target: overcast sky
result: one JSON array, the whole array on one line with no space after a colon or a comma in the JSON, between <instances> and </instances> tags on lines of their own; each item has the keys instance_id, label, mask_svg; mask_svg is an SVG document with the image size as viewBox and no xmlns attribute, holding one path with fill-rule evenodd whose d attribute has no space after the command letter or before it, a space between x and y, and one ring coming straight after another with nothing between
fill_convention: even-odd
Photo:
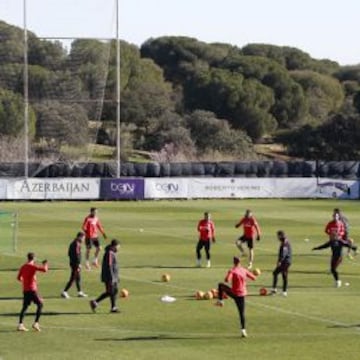
<instances>
[{"instance_id":1,"label":"overcast sky","mask_svg":"<svg viewBox=\"0 0 360 360\"><path fill-rule=\"evenodd\" d=\"M360 47L358 42L360 11L360 0L303 0L299 1L283 0L119 0L120 38L132 43L140 45L149 38L167 35L179 35L190 36L206 42L220 42L229 43L241 47L249 43L262 43L292 46L307 52L314 58L328 58L343 64L360 64ZM107 38L116 36L116 0L27 0L27 27L41 37L88 37ZM23 0L0 0L0 19L15 25L23 26Z\"/></svg>"}]
</instances>

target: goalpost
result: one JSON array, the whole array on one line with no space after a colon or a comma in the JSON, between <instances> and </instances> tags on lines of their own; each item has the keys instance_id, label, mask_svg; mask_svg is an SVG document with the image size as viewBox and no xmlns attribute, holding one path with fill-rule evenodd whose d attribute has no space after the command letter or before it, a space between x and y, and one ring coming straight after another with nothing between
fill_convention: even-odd
<instances>
[{"instance_id":1,"label":"goalpost","mask_svg":"<svg viewBox=\"0 0 360 360\"><path fill-rule=\"evenodd\" d=\"M3 253L10 254L15 253L17 249L17 244L18 222L18 212L12 212L0 211L0 253L5 254Z\"/></svg>"}]
</instances>

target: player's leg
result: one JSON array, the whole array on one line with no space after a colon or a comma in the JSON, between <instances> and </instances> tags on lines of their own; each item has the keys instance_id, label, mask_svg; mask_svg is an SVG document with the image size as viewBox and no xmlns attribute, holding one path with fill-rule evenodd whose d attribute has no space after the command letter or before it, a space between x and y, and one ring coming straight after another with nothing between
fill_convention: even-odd
<instances>
[{"instance_id":1,"label":"player's leg","mask_svg":"<svg viewBox=\"0 0 360 360\"><path fill-rule=\"evenodd\" d=\"M117 296L118 292L118 285L119 284L115 283L113 284L112 285L110 298L111 306L111 312L114 313L118 313L119 311L116 305Z\"/></svg>"},{"instance_id":2,"label":"player's leg","mask_svg":"<svg viewBox=\"0 0 360 360\"><path fill-rule=\"evenodd\" d=\"M94 259L92 264L94 265L92 266L98 267L99 265L99 261L98 259L101 248L100 243L98 238L94 239L93 240L93 244L95 248Z\"/></svg>"},{"instance_id":3,"label":"player's leg","mask_svg":"<svg viewBox=\"0 0 360 360\"><path fill-rule=\"evenodd\" d=\"M277 292L277 288L278 276L282 271L280 266L278 266L274 269L273 274L273 282L272 287L271 294L276 294Z\"/></svg>"},{"instance_id":4,"label":"player's leg","mask_svg":"<svg viewBox=\"0 0 360 360\"><path fill-rule=\"evenodd\" d=\"M106 284L105 282L105 292L102 293L99 297L95 299L90 301L90 306L94 313L99 303L111 295L112 288L112 284L111 282L107 282Z\"/></svg>"},{"instance_id":5,"label":"player's leg","mask_svg":"<svg viewBox=\"0 0 360 360\"><path fill-rule=\"evenodd\" d=\"M32 326L35 331L40 331L39 321L42 314L43 304L43 302L39 295L35 292L33 294L33 301L37 307L37 309L35 315L35 320L33 325Z\"/></svg>"},{"instance_id":6,"label":"player's leg","mask_svg":"<svg viewBox=\"0 0 360 360\"><path fill-rule=\"evenodd\" d=\"M249 250L249 260L248 269L251 269L253 265L254 259L254 244L253 239L247 239L247 243Z\"/></svg>"},{"instance_id":7,"label":"player's leg","mask_svg":"<svg viewBox=\"0 0 360 360\"><path fill-rule=\"evenodd\" d=\"M288 278L289 266L291 265L285 264L282 266L282 270L283 286L283 295L286 296L287 296L288 282Z\"/></svg>"},{"instance_id":8,"label":"player's leg","mask_svg":"<svg viewBox=\"0 0 360 360\"><path fill-rule=\"evenodd\" d=\"M199 268L201 265L201 249L203 248L204 244L201 240L199 240L196 247L196 251L197 265Z\"/></svg>"},{"instance_id":9,"label":"player's leg","mask_svg":"<svg viewBox=\"0 0 360 360\"><path fill-rule=\"evenodd\" d=\"M24 326L23 322L26 312L28 308L31 303L31 299L29 293L30 292L24 292L23 297L23 303L22 308L19 315L19 319L18 330L21 331L28 331L28 329Z\"/></svg>"},{"instance_id":10,"label":"player's leg","mask_svg":"<svg viewBox=\"0 0 360 360\"><path fill-rule=\"evenodd\" d=\"M332 257L331 262L331 272L333 276L335 281L335 285L337 288L341 287L341 280L339 279L339 275L337 269L339 265L340 265L342 261L342 257Z\"/></svg>"},{"instance_id":11,"label":"player's leg","mask_svg":"<svg viewBox=\"0 0 360 360\"><path fill-rule=\"evenodd\" d=\"M207 261L207 265L205 265L209 268L211 267L210 254L210 247L211 245L210 240L208 241L206 241L204 245L205 249L206 257Z\"/></svg>"},{"instance_id":12,"label":"player's leg","mask_svg":"<svg viewBox=\"0 0 360 360\"><path fill-rule=\"evenodd\" d=\"M242 337L247 337L246 329L245 324L245 298L242 296L238 296L234 297L234 299L235 302L239 313L240 320L240 324L242 335Z\"/></svg>"},{"instance_id":13,"label":"player's leg","mask_svg":"<svg viewBox=\"0 0 360 360\"><path fill-rule=\"evenodd\" d=\"M61 294L62 297L66 299L70 298L69 293L68 295L68 290L72 287L74 280L75 282L76 273L73 266L72 268L71 266L71 272L69 280L66 285L62 293Z\"/></svg>"},{"instance_id":14,"label":"player's leg","mask_svg":"<svg viewBox=\"0 0 360 360\"><path fill-rule=\"evenodd\" d=\"M90 238L86 238L85 241L86 250L85 257L86 263L85 261L85 266L87 270L89 270L91 269L90 264L90 253L92 245L92 242Z\"/></svg>"},{"instance_id":15,"label":"player's leg","mask_svg":"<svg viewBox=\"0 0 360 360\"><path fill-rule=\"evenodd\" d=\"M243 249L244 236L242 236L238 238L235 242L235 244L239 250L241 254L241 256L244 256L245 254L244 247Z\"/></svg>"}]
</instances>

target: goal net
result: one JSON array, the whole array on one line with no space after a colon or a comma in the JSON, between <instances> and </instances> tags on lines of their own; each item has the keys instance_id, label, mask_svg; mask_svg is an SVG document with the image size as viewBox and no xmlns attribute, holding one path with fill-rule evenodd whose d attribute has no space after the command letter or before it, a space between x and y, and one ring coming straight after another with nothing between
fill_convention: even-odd
<instances>
[{"instance_id":1,"label":"goal net","mask_svg":"<svg viewBox=\"0 0 360 360\"><path fill-rule=\"evenodd\" d=\"M17 244L18 222L18 214L15 212L10 212L0 211L0 253L7 254L15 253L17 248Z\"/></svg>"},{"instance_id":2,"label":"goal net","mask_svg":"<svg viewBox=\"0 0 360 360\"><path fill-rule=\"evenodd\" d=\"M19 167L27 166L28 176L51 177L53 172L65 177L72 176L73 165L84 166L89 162L116 161L116 116L117 112L116 81L117 54L116 49L116 1L94 0L91 5L85 0L78 0L71 5L81 9L81 16L62 2L42 2L41 8L36 7L36 2L26 1L26 26L11 24L0 21L0 38L2 44L0 50L0 150L0 162L17 163ZM61 25L40 30L36 21L41 18L42 14L46 14L47 22ZM19 1L19 13L25 11ZM51 169L51 164L62 169ZM94 24L89 31L88 23Z\"/></svg>"}]
</instances>

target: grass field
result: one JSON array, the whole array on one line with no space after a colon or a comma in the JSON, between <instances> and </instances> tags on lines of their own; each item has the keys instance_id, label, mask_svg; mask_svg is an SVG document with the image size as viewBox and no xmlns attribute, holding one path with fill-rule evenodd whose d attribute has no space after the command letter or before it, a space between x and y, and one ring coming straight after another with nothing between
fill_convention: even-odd
<instances>
[{"instance_id":1,"label":"grass field","mask_svg":"<svg viewBox=\"0 0 360 360\"><path fill-rule=\"evenodd\" d=\"M334 207L342 208L352 224L352 237L360 239L358 202L342 202L334 200L195 200L189 201L117 202L1 202L1 210L17 210L19 214L18 249L16 255L0 255L0 360L21 359L157 359L229 359L238 358L262 360L273 359L360 359L360 258L352 261L345 259L340 268L341 279L351 284L335 290L332 277L328 274L329 250L311 253L311 248L325 240L323 229ZM121 314L109 314L109 302L105 300L95 315L90 311L88 300L75 298L75 289L69 291L74 297L66 301L59 296L69 276L66 252L70 241L78 230L90 206L98 206L101 220L109 236L121 239L122 247L119 253L121 268L121 286L130 290L130 298L119 301ZM224 308L214 307L214 301L195 301L194 296L195 290L209 290L222 280L237 250L233 243L238 233L234 225L247 207L252 208L263 230L262 240L256 244L255 266L262 270L261 276L248 286L250 294L247 300L247 327L249 338L240 339L237 311L231 300L226 300ZM44 314L41 320L42 332L19 333L15 331L21 304L21 289L15 278L19 267L25 260L25 254L31 250L36 252L39 260L48 258L51 269L48 274L38 274L40 292L45 300ZM288 297L258 297L259 287L271 286L271 272L275 264L278 245L274 232L281 228L287 232L292 242L294 254ZM205 210L211 211L217 227L217 242L212 249L212 268L195 268L196 225ZM92 298L103 291L98 270L83 273L83 288ZM176 297L176 302L169 304L162 303L159 298L166 294ZM32 325L34 306L24 321L28 327ZM160 281L163 272L172 275L168 284Z\"/></svg>"}]
</instances>

